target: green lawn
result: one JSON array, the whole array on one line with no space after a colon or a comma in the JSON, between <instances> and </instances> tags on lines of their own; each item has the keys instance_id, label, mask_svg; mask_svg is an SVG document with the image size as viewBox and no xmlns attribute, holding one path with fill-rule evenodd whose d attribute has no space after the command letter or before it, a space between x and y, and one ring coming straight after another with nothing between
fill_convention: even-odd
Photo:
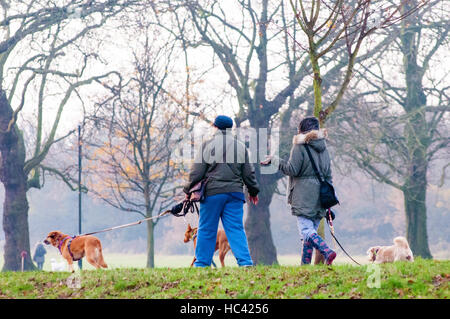
<instances>
[{"instance_id":1,"label":"green lawn","mask_svg":"<svg viewBox=\"0 0 450 319\"><path fill-rule=\"evenodd\" d=\"M66 272L10 272L0 273L0 298L188 298L334 298L436 298L445 299L449 297L450 260L423 260L419 258L413 263L400 262L382 265L374 270L368 271L370 265L358 266L342 264L331 267L323 266L260 266L249 268L228 267L216 269L176 268L169 267L152 269L127 268L91 271L84 270L75 274L80 280L81 288L69 288L66 282L70 274ZM378 270L379 288L369 286L375 282L371 280ZM186 261L190 262L190 257L186 256ZM132 262L124 259L123 263Z\"/></svg>"},{"instance_id":2,"label":"green lawn","mask_svg":"<svg viewBox=\"0 0 450 319\"><path fill-rule=\"evenodd\" d=\"M110 269L123 268L146 268L146 254L134 254L112 253L104 252L104 258ZM187 267L191 264L193 257L192 255L157 255L155 258L155 265L157 268L164 267L178 268L183 267ZM277 256L279 264L283 266L296 266L300 265L300 255L281 255ZM48 249L48 251L44 265L44 270L51 271L51 259L53 258L57 262L65 262L62 258L57 249ZM225 259L226 266L236 267L237 265L236 261L233 255L230 252ZM334 263L338 264L352 263L344 254L339 254ZM356 256L355 259L361 263L368 263L366 256ZM83 267L87 270L93 270L94 268L83 258ZM220 267L220 262L216 253L214 260L216 265ZM0 253L0 265L3 265L3 255Z\"/></svg>"}]
</instances>

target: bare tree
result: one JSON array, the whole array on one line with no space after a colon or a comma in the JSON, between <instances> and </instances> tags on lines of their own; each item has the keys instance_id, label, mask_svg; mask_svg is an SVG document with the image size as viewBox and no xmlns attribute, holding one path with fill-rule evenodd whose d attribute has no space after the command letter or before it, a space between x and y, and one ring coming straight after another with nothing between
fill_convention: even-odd
<instances>
[{"instance_id":1,"label":"bare tree","mask_svg":"<svg viewBox=\"0 0 450 319\"><path fill-rule=\"evenodd\" d=\"M348 87L353 76L355 63L366 58L376 51L371 50L362 56L358 57L364 41L378 29L391 26L417 11L423 3L410 6L405 10L405 1L397 4L386 1L357 0L351 1L289 0L297 22L307 39L306 44L296 43L308 53L313 75L314 114L319 120L321 126L325 126L325 122L335 110L341 101ZM338 76L334 83L334 89L328 96L328 105L324 106L323 82L321 74L323 69L322 60L335 52L337 46L346 48L341 51L344 56L345 65L343 75ZM315 263L323 263L323 256L315 253ZM319 228L319 233L324 236L324 225L323 220Z\"/></svg>"},{"instance_id":2,"label":"bare tree","mask_svg":"<svg viewBox=\"0 0 450 319\"><path fill-rule=\"evenodd\" d=\"M235 116L236 126L249 126L253 128L270 128L282 107L300 86L307 73L304 64L298 62L291 52L292 41L291 36L283 31L283 27L274 24L273 19L281 16L279 23L292 27L294 22L293 17L286 12L283 2L272 5L267 1L256 2L252 1L235 1L224 4L205 1L190 1L186 4L181 4L191 17L193 33L190 38L184 34L190 47L209 46L228 77L228 84L232 90L238 104L238 110ZM255 263L270 264L277 263L276 251L270 229L270 215L269 206L276 189L280 174L262 175L257 165L256 173L262 187L258 206L248 203L248 214L245 223L252 258ZM289 78L278 91L271 91L269 86L287 65L290 69ZM290 113L307 100L307 93L291 101ZM276 61L270 61L269 55L277 56ZM289 116L285 116L285 121L290 125ZM273 28L268 29L272 22ZM287 136L289 132L283 132Z\"/></svg>"},{"instance_id":3,"label":"bare tree","mask_svg":"<svg viewBox=\"0 0 450 319\"><path fill-rule=\"evenodd\" d=\"M340 102L352 78L354 66L364 40L376 30L380 28L385 28L399 22L406 17L412 14L422 6L425 1L420 4L411 5L411 1L405 1L395 4L385 1L358 0L348 1L341 0L335 1L311 0L289 0L292 8L296 16L297 22L307 38L307 44L304 49L308 52L313 72L314 102L314 115L319 118L322 125L327 118L336 108ZM335 46L339 46L339 42L343 42L346 48L345 53L347 60L345 71L341 82L327 107L323 108L322 97L321 59L334 50Z\"/></svg>"},{"instance_id":4,"label":"bare tree","mask_svg":"<svg viewBox=\"0 0 450 319\"><path fill-rule=\"evenodd\" d=\"M349 70L349 53L355 61L364 34L356 46L354 43L356 35L361 35L363 30L368 34L368 29L361 29L362 24L369 18L364 14L366 7L362 5L355 8L352 17L335 10L331 4L324 3L322 10L318 7L311 11L314 17L320 13L320 18L315 18L321 29L314 34L304 32L302 21L315 30L314 24L305 20L297 12L293 14L290 8L296 9L294 2L244 1L236 0L223 3L215 1L163 1L170 10L175 11L185 8L192 18L192 32L180 35L192 49L205 45L213 50L214 55L228 76L228 84L232 90L238 105L235 121L238 126L249 126L253 128L270 128L279 126L283 128L281 139L281 154L285 154L290 147L291 136L295 129L294 121L299 115L310 114L315 111L316 93L320 92L320 99L325 98L332 101L334 96L339 95L334 105L338 103L349 82L336 81L344 72L347 80L351 78L352 65ZM257 166L257 175L262 184L261 199L257 207L249 203L246 230L253 260L257 263L271 264L277 262L275 248L270 230L270 216L269 207L281 174L260 174L260 170ZM345 22L338 33L327 18L330 14L335 23ZM310 43L314 47L315 61L311 64L311 50L304 44ZM365 52L358 58L361 60L369 56L369 52ZM313 38L319 35L322 39L320 43ZM321 74L314 71L319 65ZM314 74L320 74L320 78L314 78Z\"/></svg>"},{"instance_id":5,"label":"bare tree","mask_svg":"<svg viewBox=\"0 0 450 319\"><path fill-rule=\"evenodd\" d=\"M139 52L134 52L134 70L131 77L123 87L110 86L110 90L112 94L98 106L95 115L90 116L90 123L94 125L87 143L93 147L88 156L88 165L90 173L89 191L110 205L126 212L135 213L145 218L155 216L174 203L178 183L182 177L179 164L173 159L173 153L183 137L176 134L177 130L184 127L185 121L184 112L179 112L179 106L166 91L170 91L167 84L174 58L174 41L169 41L157 47L156 42L162 43L161 34L155 35L147 24L142 29L145 39ZM154 231L159 219L147 220L147 267L154 268Z\"/></svg>"},{"instance_id":6,"label":"bare tree","mask_svg":"<svg viewBox=\"0 0 450 319\"><path fill-rule=\"evenodd\" d=\"M0 2L0 25L2 37L0 44L0 146L1 158L0 179L5 188L5 198L3 214L3 226L6 241L4 253L5 259L3 270L20 270L20 255L22 251L27 252L24 266L25 270L34 269L30 256L27 191L31 188L40 188L40 177L43 162L52 146L66 137L74 131L58 132L63 111L74 96L79 96L82 87L109 77L113 73L93 74L88 71L98 56L95 52L90 51L81 44L83 39L105 25L106 21L116 16L130 6L140 2L129 0L114 0L101 2L84 0L67 0L58 2L39 0L25 2L12 0ZM26 148L30 141L24 142L28 137L24 136L20 127L20 117L25 111L35 113L36 136L29 138L35 142L31 150Z\"/></svg>"},{"instance_id":7,"label":"bare tree","mask_svg":"<svg viewBox=\"0 0 450 319\"><path fill-rule=\"evenodd\" d=\"M425 258L431 258L428 241L426 200L428 172L431 162L444 152L448 153L449 139L449 94L448 71L440 71L441 62L448 57L450 24L448 10L442 1L433 1L422 11L403 20L400 25L383 36L394 38L393 44L384 48L385 55L378 54L358 67L361 73L356 76L362 84L353 90L346 101L348 108L339 112L330 124L343 142L341 146L336 148L342 158L350 160L375 180L389 185L403 192L405 206L407 238L414 253ZM411 6L417 5L419 1L413 1L402 10L410 10Z\"/></svg>"}]
</instances>

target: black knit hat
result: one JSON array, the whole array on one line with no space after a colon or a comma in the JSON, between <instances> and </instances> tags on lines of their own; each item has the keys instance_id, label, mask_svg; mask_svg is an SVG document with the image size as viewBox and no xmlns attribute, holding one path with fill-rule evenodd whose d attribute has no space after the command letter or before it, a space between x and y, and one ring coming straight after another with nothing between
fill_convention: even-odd
<instances>
[{"instance_id":1,"label":"black knit hat","mask_svg":"<svg viewBox=\"0 0 450 319\"><path fill-rule=\"evenodd\" d=\"M300 133L304 133L308 132L312 130L319 130L320 124L319 126L319 121L316 117L312 116L308 117L306 117L300 122L299 127L299 131Z\"/></svg>"}]
</instances>

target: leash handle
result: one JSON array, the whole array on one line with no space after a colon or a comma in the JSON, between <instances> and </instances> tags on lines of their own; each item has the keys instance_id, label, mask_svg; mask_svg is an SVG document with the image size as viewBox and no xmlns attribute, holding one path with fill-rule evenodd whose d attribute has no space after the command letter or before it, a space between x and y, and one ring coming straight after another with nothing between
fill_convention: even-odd
<instances>
[{"instance_id":1,"label":"leash handle","mask_svg":"<svg viewBox=\"0 0 450 319\"><path fill-rule=\"evenodd\" d=\"M328 209L328 223L330 230L331 234L332 232L333 238L332 236L333 240L333 246L336 251L336 241L334 235L334 229L332 219L331 213L331 209L329 207Z\"/></svg>"}]
</instances>

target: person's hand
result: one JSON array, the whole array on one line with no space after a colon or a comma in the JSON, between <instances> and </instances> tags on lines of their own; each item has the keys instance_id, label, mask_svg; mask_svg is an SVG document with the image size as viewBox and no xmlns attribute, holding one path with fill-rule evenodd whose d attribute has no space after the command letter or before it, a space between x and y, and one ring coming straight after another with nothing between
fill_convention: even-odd
<instances>
[{"instance_id":1,"label":"person's hand","mask_svg":"<svg viewBox=\"0 0 450 319\"><path fill-rule=\"evenodd\" d=\"M335 219L335 214L331 209L326 211L326 216L327 220L330 220L330 216L332 221Z\"/></svg>"},{"instance_id":2,"label":"person's hand","mask_svg":"<svg viewBox=\"0 0 450 319\"><path fill-rule=\"evenodd\" d=\"M256 207L257 203L258 205L259 199L257 195L255 196L249 196L250 202L254 204Z\"/></svg>"},{"instance_id":3,"label":"person's hand","mask_svg":"<svg viewBox=\"0 0 450 319\"><path fill-rule=\"evenodd\" d=\"M265 160L260 162L260 164L264 166L269 165L271 164L272 158L271 156L267 156Z\"/></svg>"}]
</instances>

